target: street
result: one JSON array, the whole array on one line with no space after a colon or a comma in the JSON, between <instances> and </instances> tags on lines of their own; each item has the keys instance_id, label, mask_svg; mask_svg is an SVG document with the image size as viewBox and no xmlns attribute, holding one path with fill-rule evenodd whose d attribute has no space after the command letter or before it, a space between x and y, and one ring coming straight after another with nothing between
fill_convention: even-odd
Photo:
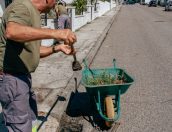
<instances>
[{"instance_id":1,"label":"street","mask_svg":"<svg viewBox=\"0 0 172 132\"><path fill-rule=\"evenodd\" d=\"M171 88L172 84L171 79L172 81L172 35L172 12L163 12L164 8L160 7L157 8L138 5L127 5L123 6L111 28L103 44L95 58L91 67L97 68L100 67L112 67L112 59L116 58L118 67L126 69L135 79L135 83L131 86L126 94L122 95L121 102L121 117L119 121L121 124L117 130L117 132L170 132L172 129L172 92Z\"/></svg>"},{"instance_id":2,"label":"street","mask_svg":"<svg viewBox=\"0 0 172 132\"><path fill-rule=\"evenodd\" d=\"M163 7L149 7L137 4L134 5L124 5L121 10L118 14L108 33L106 38L103 43L100 49L95 57L91 66L91 68L100 68L113 67L112 60L114 57L117 61L117 65L118 67L126 69L127 72L134 77L135 81L133 85L129 88L127 92L121 96L121 118L117 121L121 124L114 129L108 130L115 132L170 132L172 129L172 92L171 88L172 84L171 80L172 80L172 35L172 12L165 12ZM74 122L79 124L83 125L82 132L88 132L107 131L103 128L100 128L89 120L88 118L83 118L80 116L73 118L68 116L68 121L70 117L71 118L70 125ZM73 101L82 108L77 112L81 112L83 108L87 112L90 110L88 102L84 102L84 97L79 96L81 97ZM78 88L79 93L84 91L83 85ZM73 108L73 111L78 109L77 109ZM91 126L94 124L94 128ZM83 102L81 101L83 98ZM76 111L73 113L77 113Z\"/></svg>"}]
</instances>

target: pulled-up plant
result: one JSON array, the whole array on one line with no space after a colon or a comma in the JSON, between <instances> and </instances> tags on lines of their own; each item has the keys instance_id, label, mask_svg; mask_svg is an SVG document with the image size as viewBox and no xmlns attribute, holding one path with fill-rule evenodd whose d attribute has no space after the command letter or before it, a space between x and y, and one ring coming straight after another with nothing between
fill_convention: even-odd
<instances>
[{"instance_id":1,"label":"pulled-up plant","mask_svg":"<svg viewBox=\"0 0 172 132\"><path fill-rule=\"evenodd\" d=\"M127 81L125 77L124 72L120 75L118 74L114 74L106 72L103 72L97 75L87 76L86 77L86 84L89 85L101 85L116 84L122 84L126 82Z\"/></svg>"}]
</instances>

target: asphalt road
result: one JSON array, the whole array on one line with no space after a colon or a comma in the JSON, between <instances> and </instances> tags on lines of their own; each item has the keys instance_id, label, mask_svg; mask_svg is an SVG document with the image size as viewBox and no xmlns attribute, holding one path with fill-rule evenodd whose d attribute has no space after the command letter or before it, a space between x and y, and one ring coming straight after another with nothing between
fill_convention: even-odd
<instances>
[{"instance_id":1,"label":"asphalt road","mask_svg":"<svg viewBox=\"0 0 172 132\"><path fill-rule=\"evenodd\" d=\"M127 72L135 78L135 82L129 89L126 94L121 95L121 118L119 119L120 125L116 131L119 132L172 132L172 64L172 12L165 12L163 7L149 7L141 5L135 4L137 5L124 5L119 13L110 30L107 36L93 62L90 68L112 67L112 59L116 58L118 67L126 69Z\"/></svg>"}]
</instances>

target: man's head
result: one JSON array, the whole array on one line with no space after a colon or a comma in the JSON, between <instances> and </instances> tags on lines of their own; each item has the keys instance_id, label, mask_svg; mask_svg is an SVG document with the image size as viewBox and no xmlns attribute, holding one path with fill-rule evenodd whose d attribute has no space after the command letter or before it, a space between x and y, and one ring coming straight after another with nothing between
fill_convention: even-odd
<instances>
[{"instance_id":1,"label":"man's head","mask_svg":"<svg viewBox=\"0 0 172 132\"><path fill-rule=\"evenodd\" d=\"M56 0L31 0L32 2L41 13L48 13L53 7L54 9L55 3L56 5Z\"/></svg>"},{"instance_id":2,"label":"man's head","mask_svg":"<svg viewBox=\"0 0 172 132\"><path fill-rule=\"evenodd\" d=\"M65 14L67 15L67 11L66 7L62 5L58 5L58 11L60 15Z\"/></svg>"},{"instance_id":3,"label":"man's head","mask_svg":"<svg viewBox=\"0 0 172 132\"><path fill-rule=\"evenodd\" d=\"M56 1L57 0L46 0L46 5L45 12L49 12L51 9L55 7Z\"/></svg>"}]
</instances>

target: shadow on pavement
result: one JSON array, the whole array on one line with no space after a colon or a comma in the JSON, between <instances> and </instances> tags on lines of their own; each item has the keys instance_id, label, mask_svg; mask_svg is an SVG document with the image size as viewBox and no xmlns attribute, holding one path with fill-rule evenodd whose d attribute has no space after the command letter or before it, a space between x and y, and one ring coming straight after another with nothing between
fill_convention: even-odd
<instances>
[{"instance_id":1,"label":"shadow on pavement","mask_svg":"<svg viewBox=\"0 0 172 132\"><path fill-rule=\"evenodd\" d=\"M42 126L44 123L45 121L46 123L47 119L49 116L51 112L56 105L58 101L65 101L66 99L66 98L61 96L57 96L57 98L51 108L46 115L47 116L38 116L38 120L42 121L41 122L40 125L39 125L37 130L39 131Z\"/></svg>"},{"instance_id":2,"label":"shadow on pavement","mask_svg":"<svg viewBox=\"0 0 172 132\"><path fill-rule=\"evenodd\" d=\"M66 114L71 117L82 117L92 125L95 129L102 130L108 130L108 129L105 125L105 121L101 118L96 109L96 105L95 102L91 101L88 94L85 92L75 92L77 93L72 92L71 94L69 103L67 107Z\"/></svg>"},{"instance_id":3,"label":"shadow on pavement","mask_svg":"<svg viewBox=\"0 0 172 132\"><path fill-rule=\"evenodd\" d=\"M96 105L94 101L95 100L90 100L90 98L88 94L89 93L83 92L78 92L77 87L77 81L75 78L75 92L73 92L71 93L69 102L67 107L66 114L70 117L82 117L92 125L95 129L102 130L106 130L110 129L105 126L105 121L101 118L96 109Z\"/></svg>"}]
</instances>

